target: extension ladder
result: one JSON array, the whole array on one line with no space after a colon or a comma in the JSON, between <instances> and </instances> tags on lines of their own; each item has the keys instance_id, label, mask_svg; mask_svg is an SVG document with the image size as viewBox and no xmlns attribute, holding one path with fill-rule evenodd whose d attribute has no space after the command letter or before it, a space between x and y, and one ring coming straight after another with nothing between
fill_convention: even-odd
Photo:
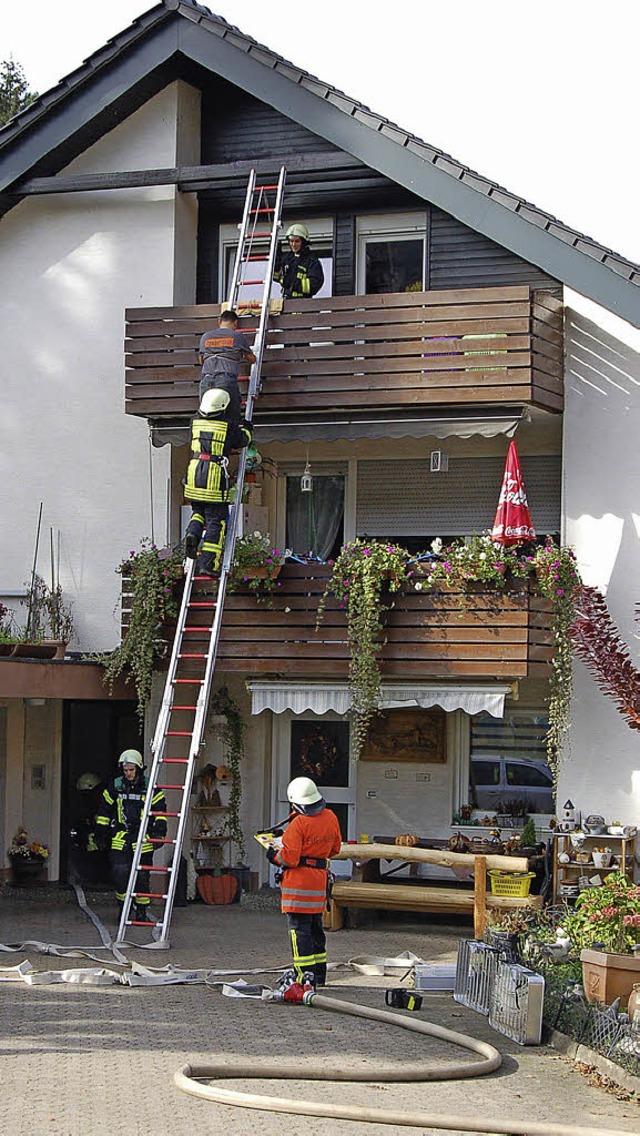
<instances>
[{"instance_id":1,"label":"extension ladder","mask_svg":"<svg viewBox=\"0 0 640 1136\"><path fill-rule=\"evenodd\" d=\"M203 744L208 707L216 663L228 576L232 567L238 522L241 513L247 449L239 452L235 500L230 507L220 574L210 593L194 600L192 596L194 582L202 580L212 585L211 578L195 576L195 559L186 559L184 588L162 701L151 748L152 759L144 805L116 941L122 943L129 926L152 926L156 945L169 947L168 934L178 880L178 873L189 813L189 800L197 761ZM264 283L254 350L256 361L251 367L244 418L251 424L254 403L259 393L261 368L270 306L270 296L280 224L286 172L282 166L276 185L257 185L255 169L250 172L236 258L229 293L229 306L236 309L243 287ZM174 836L148 838L154 849L167 845L173 845L172 864L161 866L141 864L143 840L154 817L165 817L176 830ZM162 919L132 919L132 909L140 898L163 903ZM178 800L174 809L156 810L152 800L160 790ZM264 281L245 278L250 265L259 260L267 263ZM189 636L209 635L207 649L190 650ZM138 890L138 872L149 872L149 891ZM255 242L269 241L267 257L254 252ZM213 619L210 626L201 622L209 613Z\"/></svg>"}]
</instances>

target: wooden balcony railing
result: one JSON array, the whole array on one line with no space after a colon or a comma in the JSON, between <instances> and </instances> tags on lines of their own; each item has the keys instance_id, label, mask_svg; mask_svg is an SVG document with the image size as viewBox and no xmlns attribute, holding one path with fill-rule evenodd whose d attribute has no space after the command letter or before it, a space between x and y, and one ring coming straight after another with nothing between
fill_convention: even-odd
<instances>
[{"instance_id":1,"label":"wooden balcony railing","mask_svg":"<svg viewBox=\"0 0 640 1136\"><path fill-rule=\"evenodd\" d=\"M490 588L465 595L447 588L428 592L407 591L392 594L393 606L385 616L387 642L381 652L382 676L455 679L486 678L512 679L548 675L552 649L549 602L536 595L534 585L520 580L516 589L502 593ZM273 609L259 603L247 590L227 595L218 656L220 670L257 675L324 677L347 678L349 661L345 611L329 596L321 627L315 629L319 601L330 575L327 566L284 565L273 598ZM190 647L197 651L207 637L206 632L189 634ZM200 627L205 620L200 608L196 617L187 619ZM123 614L126 631L125 599L123 595Z\"/></svg>"},{"instance_id":2,"label":"wooden balcony railing","mask_svg":"<svg viewBox=\"0 0 640 1136\"><path fill-rule=\"evenodd\" d=\"M256 420L284 411L417 409L442 405L486 405L521 402L560 412L563 405L563 358L562 303L556 296L524 286L340 297L285 302L281 313L270 318L263 368L264 385L256 411ZM196 410L199 373L196 354L200 336L218 318L219 304L179 308L129 309L126 314L126 413L152 418L189 416ZM255 328L256 316L243 318L240 327Z\"/></svg>"}]
</instances>

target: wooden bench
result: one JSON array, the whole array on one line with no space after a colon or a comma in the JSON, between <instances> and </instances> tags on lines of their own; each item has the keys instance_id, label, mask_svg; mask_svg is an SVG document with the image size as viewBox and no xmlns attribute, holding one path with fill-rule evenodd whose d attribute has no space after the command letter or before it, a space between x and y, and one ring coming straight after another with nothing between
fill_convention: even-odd
<instances>
[{"instance_id":1,"label":"wooden bench","mask_svg":"<svg viewBox=\"0 0 640 1136\"><path fill-rule=\"evenodd\" d=\"M528 870L527 858L496 855L477 855L412 847L376 844L343 845L337 859L351 859L354 864L354 877L350 880L335 880L330 907L325 923L327 930L339 930L344 926L343 913L345 908L356 908L469 915L473 917L475 938L482 938L486 929L487 909L503 909L542 906L542 898L538 896L516 897L487 894L487 870L494 869L518 872ZM452 887L423 884L388 883L363 879L369 861L382 859L413 863L427 863L450 868L473 868L473 885Z\"/></svg>"}]
</instances>

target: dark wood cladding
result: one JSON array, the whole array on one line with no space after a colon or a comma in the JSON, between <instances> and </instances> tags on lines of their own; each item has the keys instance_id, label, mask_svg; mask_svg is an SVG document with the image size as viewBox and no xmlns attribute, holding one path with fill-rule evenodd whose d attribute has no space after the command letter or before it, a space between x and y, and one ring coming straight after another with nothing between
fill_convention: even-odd
<instances>
[{"instance_id":1,"label":"dark wood cladding","mask_svg":"<svg viewBox=\"0 0 640 1136\"><path fill-rule=\"evenodd\" d=\"M527 286L500 287L285 301L281 314L271 316L263 367L264 382L256 417L273 412L437 407L454 404L475 406L522 402L560 413L563 406L562 302L550 293L533 291ZM181 308L129 309L126 314L126 413L155 418L189 416L195 411L198 378L197 347L201 333L215 321L220 310L216 304ZM255 316L241 321L247 329L255 326Z\"/></svg>"},{"instance_id":2,"label":"dark wood cladding","mask_svg":"<svg viewBox=\"0 0 640 1136\"><path fill-rule=\"evenodd\" d=\"M409 590L390 596L393 606L385 616L386 641L380 656L383 676L458 680L488 678L513 679L537 676L548 677L552 648L549 602L536 595L532 585L525 582L516 590L502 594L490 589L465 596L451 589L423 592ZM346 678L349 664L345 611L329 596L322 624L316 629L318 605L330 574L326 566L284 565L273 598L273 609L259 603L247 589L227 595L218 656L218 670L260 675ZM207 632L186 633L190 651L203 651ZM200 608L186 622L201 627L206 620Z\"/></svg>"}]
</instances>

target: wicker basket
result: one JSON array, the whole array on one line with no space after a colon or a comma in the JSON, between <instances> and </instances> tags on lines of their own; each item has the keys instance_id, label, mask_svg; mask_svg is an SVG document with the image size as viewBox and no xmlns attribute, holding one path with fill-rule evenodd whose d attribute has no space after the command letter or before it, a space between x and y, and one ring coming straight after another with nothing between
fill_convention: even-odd
<instances>
[{"instance_id":1,"label":"wicker basket","mask_svg":"<svg viewBox=\"0 0 640 1136\"><path fill-rule=\"evenodd\" d=\"M531 881L535 876L535 872L512 873L495 870L490 870L491 891L493 895L518 897L523 898L529 896Z\"/></svg>"}]
</instances>

